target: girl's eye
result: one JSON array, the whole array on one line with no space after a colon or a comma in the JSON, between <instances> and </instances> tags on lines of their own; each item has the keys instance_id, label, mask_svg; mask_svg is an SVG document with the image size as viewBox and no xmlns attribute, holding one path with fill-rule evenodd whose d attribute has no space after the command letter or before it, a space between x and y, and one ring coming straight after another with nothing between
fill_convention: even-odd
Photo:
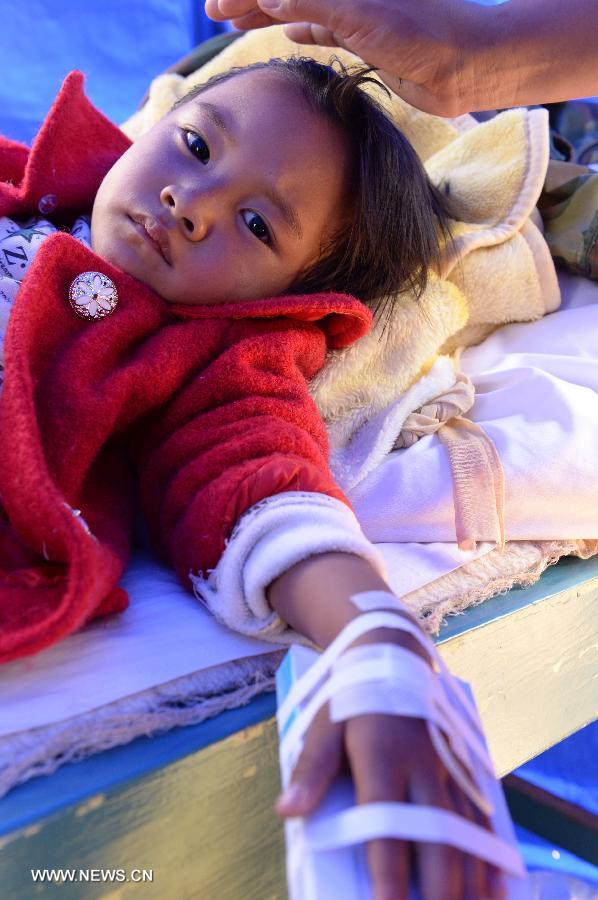
<instances>
[{"instance_id":1,"label":"girl's eye","mask_svg":"<svg viewBox=\"0 0 598 900\"><path fill-rule=\"evenodd\" d=\"M210 152L207 144L202 137L193 131L189 130L185 130L184 135L186 143L191 153L198 158L203 165L207 164L210 158Z\"/></svg>"},{"instance_id":2,"label":"girl's eye","mask_svg":"<svg viewBox=\"0 0 598 900\"><path fill-rule=\"evenodd\" d=\"M268 228L261 216L250 210L243 210L242 214L245 222L250 231L262 242L269 245L273 242Z\"/></svg>"}]
</instances>

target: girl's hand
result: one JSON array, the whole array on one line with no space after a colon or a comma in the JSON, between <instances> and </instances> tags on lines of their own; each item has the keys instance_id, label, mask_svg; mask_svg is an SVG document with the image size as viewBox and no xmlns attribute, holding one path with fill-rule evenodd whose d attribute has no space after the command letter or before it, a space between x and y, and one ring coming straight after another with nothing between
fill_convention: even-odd
<instances>
[{"instance_id":1,"label":"girl's hand","mask_svg":"<svg viewBox=\"0 0 598 900\"><path fill-rule=\"evenodd\" d=\"M327 704L314 719L306 735L304 748L295 768L287 793L279 799L276 808L281 817L307 815L314 811L343 767L347 767L353 779L358 803L381 801L404 802L442 807L486 828L490 824L453 780L433 748L424 719L390 715L371 714L358 716L341 723L330 723ZM305 559L280 576L269 588L270 603L286 622L321 647L328 646L348 622L360 614L350 597L364 591L389 591L389 587L367 561L346 553L331 552ZM475 857L442 844L381 839L369 842L367 850L375 900L402 900L406 898L411 873L415 874L423 900L494 900L504 895L498 870ZM351 644L395 643L428 660L426 652L411 634L394 629L380 628L366 633Z\"/></svg>"},{"instance_id":2,"label":"girl's hand","mask_svg":"<svg viewBox=\"0 0 598 900\"><path fill-rule=\"evenodd\" d=\"M486 828L490 823L454 782L433 748L424 720L390 715L361 715L342 723L330 723L327 705L318 713L307 734L304 748L295 768L289 789L277 800L276 811L283 817L310 814L315 810L337 776L347 765L353 778L358 803L385 801L405 802L442 807ZM503 896L499 871L481 860L445 845L427 842L413 843L389 839L371 841L366 849L376 900L398 900L407 896L410 874L414 870L422 900L478 900ZM421 649L411 638L386 629L383 637L370 633L355 643L397 642L422 655Z\"/></svg>"}]
</instances>

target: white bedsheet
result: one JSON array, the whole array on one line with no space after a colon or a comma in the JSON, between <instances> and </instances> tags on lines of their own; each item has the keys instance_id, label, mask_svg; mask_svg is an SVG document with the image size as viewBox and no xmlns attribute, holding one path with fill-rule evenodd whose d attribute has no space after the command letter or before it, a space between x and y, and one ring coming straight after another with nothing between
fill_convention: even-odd
<instances>
[{"instance_id":1,"label":"white bedsheet","mask_svg":"<svg viewBox=\"0 0 598 900\"><path fill-rule=\"evenodd\" d=\"M174 573L145 554L138 554L121 582L130 595L130 606L124 613L98 621L35 656L12 662L0 667L0 738L9 734L59 722L197 671L238 659L272 652L278 646L238 634L219 624L192 595L182 588ZM461 564L461 557L469 559L476 554L463 554L455 547L431 546L429 552L420 545L394 546L393 564L404 572L404 590L412 590Z\"/></svg>"},{"instance_id":2,"label":"white bedsheet","mask_svg":"<svg viewBox=\"0 0 598 900\"><path fill-rule=\"evenodd\" d=\"M463 365L480 392L473 413L496 441L507 475L517 479L507 492L507 536L533 540L542 536L588 538L598 535L598 284L562 275L563 309L537 323L506 327L463 356ZM99 621L40 654L0 666L0 737L58 722L202 669L274 650L275 645L233 634L214 621L195 599L179 586L174 575L146 557L137 556L122 582L132 598L130 608L122 614ZM460 551L455 545L449 467L435 435L394 454L360 485L354 500L367 536L382 543L394 587L402 594L416 589L491 549L492 544L480 544L476 553Z\"/></svg>"},{"instance_id":3,"label":"white bedsheet","mask_svg":"<svg viewBox=\"0 0 598 900\"><path fill-rule=\"evenodd\" d=\"M507 541L598 538L598 284L562 275L563 304L560 310L536 322L503 327L480 345L463 353L461 367L476 386L476 401L468 416L482 425L496 445L505 473L505 528ZM424 437L407 449L395 451L348 494L367 537L374 542L454 542L455 536L452 484L447 453L436 434Z\"/></svg>"}]
</instances>

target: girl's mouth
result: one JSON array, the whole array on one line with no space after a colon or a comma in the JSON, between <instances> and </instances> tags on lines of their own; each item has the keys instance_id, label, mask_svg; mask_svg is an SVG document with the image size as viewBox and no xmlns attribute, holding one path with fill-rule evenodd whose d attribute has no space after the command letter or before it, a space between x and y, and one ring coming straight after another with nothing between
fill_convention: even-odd
<instances>
[{"instance_id":1,"label":"girl's mouth","mask_svg":"<svg viewBox=\"0 0 598 900\"><path fill-rule=\"evenodd\" d=\"M129 217L136 230L160 255L170 267L172 263L170 249L170 240L167 229L154 217L141 214L136 214Z\"/></svg>"}]
</instances>

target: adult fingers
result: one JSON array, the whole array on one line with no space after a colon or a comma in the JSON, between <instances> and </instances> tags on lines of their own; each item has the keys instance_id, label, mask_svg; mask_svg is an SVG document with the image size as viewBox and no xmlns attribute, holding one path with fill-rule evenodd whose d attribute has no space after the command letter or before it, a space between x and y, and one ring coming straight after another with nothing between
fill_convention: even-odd
<instances>
[{"instance_id":1,"label":"adult fingers","mask_svg":"<svg viewBox=\"0 0 598 900\"><path fill-rule=\"evenodd\" d=\"M204 7L207 16L212 19L218 21L223 21L234 18L240 18L251 11L258 8L256 0L205 0Z\"/></svg>"},{"instance_id":2,"label":"adult fingers","mask_svg":"<svg viewBox=\"0 0 598 900\"><path fill-rule=\"evenodd\" d=\"M344 48L378 69L384 81L406 101L417 108L439 116L457 116L467 110L467 99L456 82L455 55L453 51L455 25L452 17L421 17L406 0L384 5L374 0L206 0L205 7L207 15L219 21L230 19L241 31L285 22L285 34L292 40L303 45L317 45Z\"/></svg>"},{"instance_id":3,"label":"adult fingers","mask_svg":"<svg viewBox=\"0 0 598 900\"><path fill-rule=\"evenodd\" d=\"M205 11L207 16L216 21L230 21L237 30L248 30L280 24L281 20L273 18L262 11L255 0L205 0ZM313 25L309 22L294 22L285 25L284 30L287 37L294 42L307 45L333 46L344 47L342 39L329 29L321 25Z\"/></svg>"},{"instance_id":4,"label":"adult fingers","mask_svg":"<svg viewBox=\"0 0 598 900\"><path fill-rule=\"evenodd\" d=\"M279 25L280 23L267 16L257 8L242 16L231 18L231 23L236 30L245 31L257 29L274 25Z\"/></svg>"},{"instance_id":5,"label":"adult fingers","mask_svg":"<svg viewBox=\"0 0 598 900\"><path fill-rule=\"evenodd\" d=\"M307 732L304 746L294 769L289 787L278 799L276 805L276 812L283 817L308 815L318 806L332 783L338 775L344 755L343 742L343 723L331 723L329 719L328 704L325 705L315 717Z\"/></svg>"},{"instance_id":6,"label":"adult fingers","mask_svg":"<svg viewBox=\"0 0 598 900\"><path fill-rule=\"evenodd\" d=\"M257 0L257 4L264 13L281 22L308 22L334 29L334 25L340 11L338 7L351 7L350 3L337 0ZM221 2L229 2L229 0L221 0Z\"/></svg>"},{"instance_id":7,"label":"adult fingers","mask_svg":"<svg viewBox=\"0 0 598 900\"><path fill-rule=\"evenodd\" d=\"M234 27L240 30L248 30L272 25L278 23L259 9L256 0L205 0L204 7L207 16L216 21L231 21Z\"/></svg>"},{"instance_id":8,"label":"adult fingers","mask_svg":"<svg viewBox=\"0 0 598 900\"><path fill-rule=\"evenodd\" d=\"M268 19L269 25L273 22L301 22L306 21L329 27L335 18L335 7L339 6L338 0L282 0L234 0L205 0L204 8L207 15L217 21L233 20L238 21L249 14L260 11L263 16ZM341 6L348 4L340 2Z\"/></svg>"},{"instance_id":9,"label":"adult fingers","mask_svg":"<svg viewBox=\"0 0 598 900\"><path fill-rule=\"evenodd\" d=\"M343 46L332 31L321 26L314 26L306 22L304 23L293 23L284 25L284 32L288 39L300 44L336 47Z\"/></svg>"}]
</instances>

